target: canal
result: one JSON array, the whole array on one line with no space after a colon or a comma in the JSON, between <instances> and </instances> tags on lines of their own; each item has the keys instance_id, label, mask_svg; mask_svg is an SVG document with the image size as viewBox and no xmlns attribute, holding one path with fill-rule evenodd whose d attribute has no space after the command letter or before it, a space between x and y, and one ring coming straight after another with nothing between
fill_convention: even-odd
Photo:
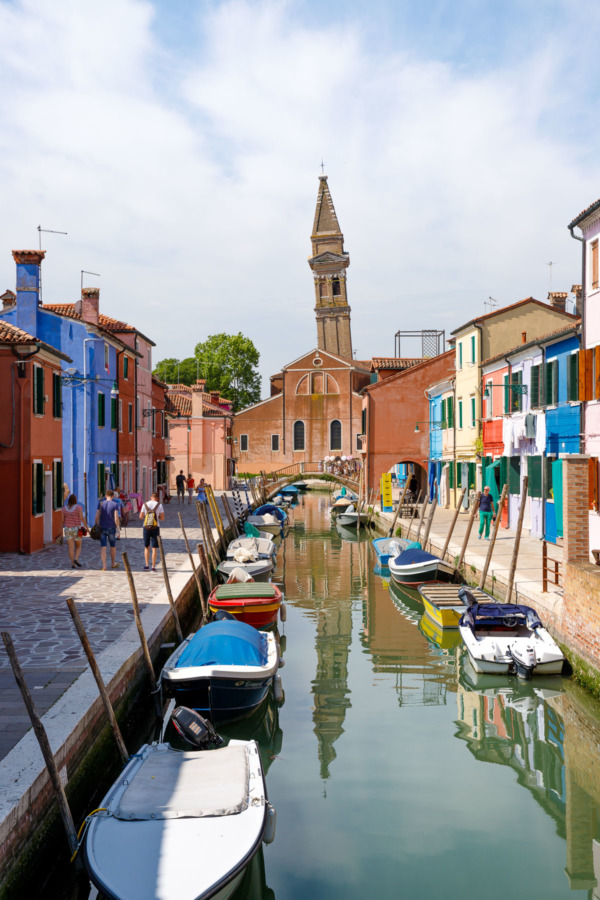
<instances>
[{"instance_id":1,"label":"canal","mask_svg":"<svg viewBox=\"0 0 600 900\"><path fill-rule=\"evenodd\" d=\"M284 584L288 619L283 627L285 705L278 709L272 704L251 721L222 732L225 736L257 737L261 742L270 799L277 811L277 837L256 859L234 900L388 900L401 897L417 900L436 897L482 899L600 897L600 706L568 679L549 678L523 683L515 677L479 677L470 669L456 632L437 633L423 618L417 596L397 589L375 570L376 560L369 540L332 526L328 517L329 493L314 491L305 495L293 512L294 526L280 548L275 580Z\"/></svg>"}]
</instances>

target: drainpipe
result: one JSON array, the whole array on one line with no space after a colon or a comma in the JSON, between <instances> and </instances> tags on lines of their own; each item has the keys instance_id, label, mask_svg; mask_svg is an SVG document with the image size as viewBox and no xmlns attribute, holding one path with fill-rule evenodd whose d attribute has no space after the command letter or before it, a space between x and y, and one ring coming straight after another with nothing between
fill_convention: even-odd
<instances>
[{"instance_id":1,"label":"drainpipe","mask_svg":"<svg viewBox=\"0 0 600 900\"><path fill-rule=\"evenodd\" d=\"M586 250L586 243L584 238L574 234L574 226L569 226L570 235L573 239L581 242L582 246L582 279L581 332L581 344L585 352L586 346ZM585 452L585 402L580 401L580 452Z\"/></svg>"}]
</instances>

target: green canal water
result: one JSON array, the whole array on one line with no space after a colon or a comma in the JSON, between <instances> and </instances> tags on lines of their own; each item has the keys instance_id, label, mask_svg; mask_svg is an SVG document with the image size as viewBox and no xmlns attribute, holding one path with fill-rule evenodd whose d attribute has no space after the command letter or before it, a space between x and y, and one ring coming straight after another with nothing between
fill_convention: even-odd
<instances>
[{"instance_id":1,"label":"green canal water","mask_svg":"<svg viewBox=\"0 0 600 900\"><path fill-rule=\"evenodd\" d=\"M600 897L600 760L600 707L567 679L552 678L523 683L515 677L497 678L478 676L470 669L456 632L437 633L426 621L416 594L400 591L378 572L370 540L336 528L328 519L328 494L311 491L293 511L294 526L280 548L275 581L284 584L288 619L282 627L285 667L281 670L286 702L221 733L228 736L259 738L266 767L269 796L277 811L277 837L257 857L234 900L378 900L439 898L485 900L535 898Z\"/></svg>"}]
</instances>

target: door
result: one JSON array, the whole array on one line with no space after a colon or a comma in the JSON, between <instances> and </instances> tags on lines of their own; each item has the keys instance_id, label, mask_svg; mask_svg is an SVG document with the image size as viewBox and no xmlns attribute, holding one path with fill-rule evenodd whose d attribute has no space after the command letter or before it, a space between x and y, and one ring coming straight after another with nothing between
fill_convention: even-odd
<instances>
[{"instance_id":1,"label":"door","mask_svg":"<svg viewBox=\"0 0 600 900\"><path fill-rule=\"evenodd\" d=\"M44 544L52 543L53 538L52 518L53 514L53 493L52 489L53 483L52 471L49 471L44 473L44 488L45 498L44 521Z\"/></svg>"}]
</instances>

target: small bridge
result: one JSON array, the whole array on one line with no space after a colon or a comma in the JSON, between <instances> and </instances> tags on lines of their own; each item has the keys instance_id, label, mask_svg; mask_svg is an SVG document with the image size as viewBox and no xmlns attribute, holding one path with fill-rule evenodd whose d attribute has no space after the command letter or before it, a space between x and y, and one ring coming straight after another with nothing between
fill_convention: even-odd
<instances>
[{"instance_id":1,"label":"small bridge","mask_svg":"<svg viewBox=\"0 0 600 900\"><path fill-rule=\"evenodd\" d=\"M358 493L359 483L357 471L348 471L344 473L338 473L330 471L323 471L323 462L303 462L293 464L270 473L261 473L268 499L272 498L284 487L300 480L311 480L318 479L328 482L336 482L349 488Z\"/></svg>"}]
</instances>

